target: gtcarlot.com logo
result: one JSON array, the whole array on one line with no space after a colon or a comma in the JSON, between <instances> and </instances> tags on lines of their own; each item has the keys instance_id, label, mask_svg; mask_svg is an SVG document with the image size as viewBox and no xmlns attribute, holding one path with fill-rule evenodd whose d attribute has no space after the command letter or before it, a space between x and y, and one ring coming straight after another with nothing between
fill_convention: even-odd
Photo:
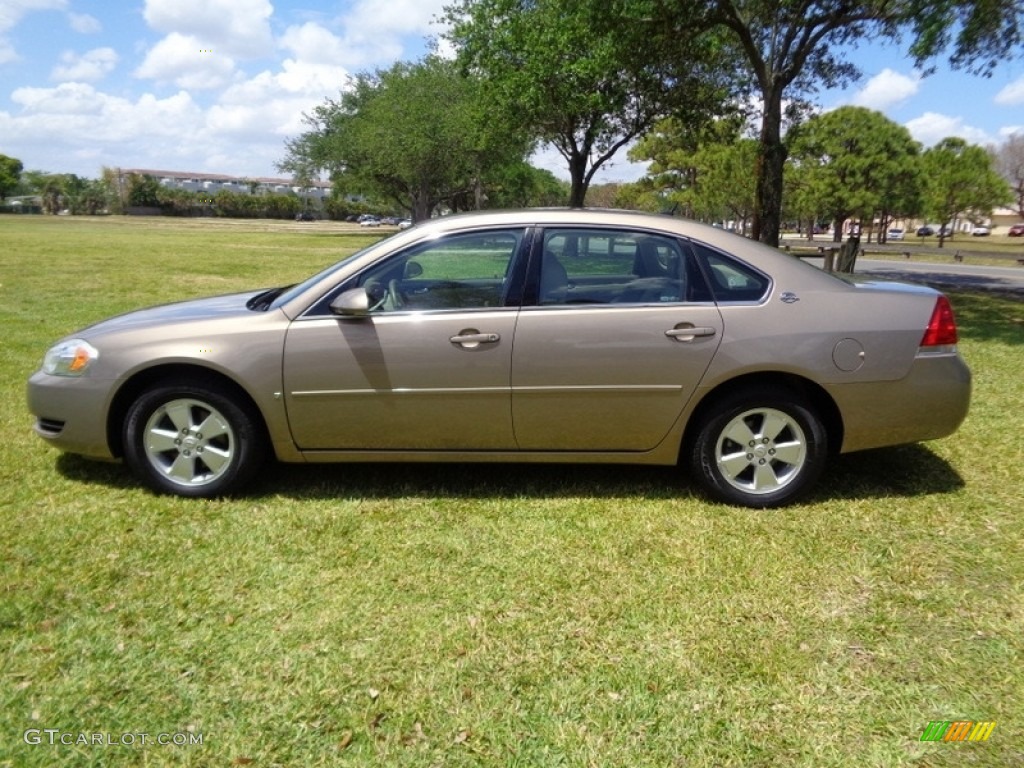
<instances>
[{"instance_id":1,"label":"gtcarlot.com logo","mask_svg":"<svg viewBox=\"0 0 1024 768\"><path fill-rule=\"evenodd\" d=\"M59 729L27 729L23 735L23 741L30 745L56 745L90 747L105 747L162 746L202 746L204 734L196 732L159 733L139 732L110 733L106 732L81 732L63 731Z\"/></svg>"}]
</instances>

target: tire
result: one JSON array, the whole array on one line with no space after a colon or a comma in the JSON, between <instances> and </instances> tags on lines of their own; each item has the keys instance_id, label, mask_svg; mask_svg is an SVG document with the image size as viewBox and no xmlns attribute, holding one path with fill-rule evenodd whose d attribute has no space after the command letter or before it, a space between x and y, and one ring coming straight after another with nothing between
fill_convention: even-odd
<instances>
[{"instance_id":1,"label":"tire","mask_svg":"<svg viewBox=\"0 0 1024 768\"><path fill-rule=\"evenodd\" d=\"M778 507L791 503L814 485L825 467L828 453L827 431L815 410L799 396L787 390L767 389L761 391L743 390L728 396L713 405L702 418L688 450L690 471L710 497L727 503L756 508Z\"/></svg>"},{"instance_id":2,"label":"tire","mask_svg":"<svg viewBox=\"0 0 1024 768\"><path fill-rule=\"evenodd\" d=\"M239 404L219 388L202 383L182 382L155 387L142 393L128 409L123 431L125 463L144 484L157 492L189 497L218 497L238 491L252 479L264 463L267 453L261 420L251 407Z\"/></svg>"}]
</instances>

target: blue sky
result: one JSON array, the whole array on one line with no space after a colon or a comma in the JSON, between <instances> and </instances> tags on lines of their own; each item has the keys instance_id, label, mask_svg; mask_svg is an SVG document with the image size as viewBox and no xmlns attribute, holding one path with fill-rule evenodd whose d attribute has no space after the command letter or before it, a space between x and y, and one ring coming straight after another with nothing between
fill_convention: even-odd
<instances>
[{"instance_id":1,"label":"blue sky","mask_svg":"<svg viewBox=\"0 0 1024 768\"><path fill-rule=\"evenodd\" d=\"M283 157L285 140L302 132L302 113L338 93L348 74L421 57L426 39L441 32L434 20L448 0L337 0L331 3L308 0L0 0L0 153L20 158L26 168L96 177L103 166L199 171L247 176L277 176L274 164ZM852 88L819 96L823 109L852 103L876 109L904 125L926 146L952 134L979 144L998 144L1010 134L1024 130L1024 59L1009 60L989 79L943 71L922 80L895 46L875 46L852 53L866 76ZM598 180L633 180L644 170L627 162L623 154ZM560 157L541 151L534 161L565 178Z\"/></svg>"}]
</instances>

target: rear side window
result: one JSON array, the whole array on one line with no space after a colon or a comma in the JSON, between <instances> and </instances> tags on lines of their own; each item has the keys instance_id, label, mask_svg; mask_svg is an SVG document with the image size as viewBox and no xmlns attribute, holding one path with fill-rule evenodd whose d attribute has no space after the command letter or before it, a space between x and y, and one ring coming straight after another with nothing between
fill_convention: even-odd
<instances>
[{"instance_id":1,"label":"rear side window","mask_svg":"<svg viewBox=\"0 0 1024 768\"><path fill-rule=\"evenodd\" d=\"M748 265L723 253L698 243L693 243L693 248L705 266L711 288L717 303L730 302L758 302L764 298L770 288L770 278Z\"/></svg>"},{"instance_id":2,"label":"rear side window","mask_svg":"<svg viewBox=\"0 0 1024 768\"><path fill-rule=\"evenodd\" d=\"M646 232L611 228L551 228L543 232L540 274L539 303L543 305L587 304L653 304L710 300L693 260L676 239Z\"/></svg>"}]
</instances>

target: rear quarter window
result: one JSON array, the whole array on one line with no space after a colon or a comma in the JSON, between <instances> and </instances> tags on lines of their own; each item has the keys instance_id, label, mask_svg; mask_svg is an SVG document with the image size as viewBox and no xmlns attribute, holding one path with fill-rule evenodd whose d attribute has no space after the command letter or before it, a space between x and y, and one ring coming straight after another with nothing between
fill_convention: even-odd
<instances>
[{"instance_id":1,"label":"rear quarter window","mask_svg":"<svg viewBox=\"0 0 1024 768\"><path fill-rule=\"evenodd\" d=\"M772 282L768 276L739 260L699 243L692 243L693 247L706 272L716 302L760 302L767 294Z\"/></svg>"}]
</instances>

